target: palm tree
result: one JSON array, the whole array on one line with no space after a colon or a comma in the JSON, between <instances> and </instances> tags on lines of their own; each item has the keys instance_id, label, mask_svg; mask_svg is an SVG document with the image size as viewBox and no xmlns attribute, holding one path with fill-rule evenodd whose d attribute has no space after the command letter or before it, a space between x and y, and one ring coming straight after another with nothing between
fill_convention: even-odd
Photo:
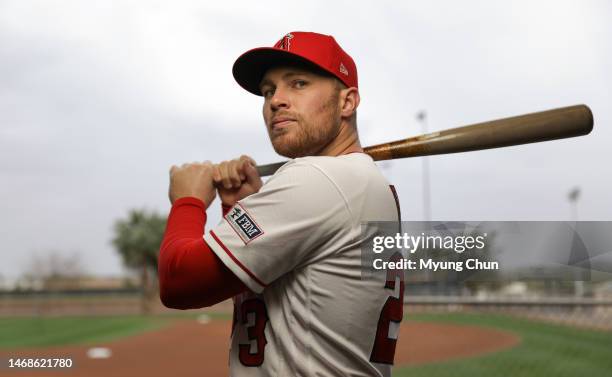
<instances>
[{"instance_id":1,"label":"palm tree","mask_svg":"<svg viewBox=\"0 0 612 377\"><path fill-rule=\"evenodd\" d=\"M166 225L166 217L160 215L153 211L149 211L140 209L131 209L126 219L120 219L116 221L114 227L115 235L112 241L113 244L122 258L125 266L140 271L141 285L142 286L143 298L141 309L144 313L150 312L148 303L154 291L151 286L151 281L155 282L158 280L149 278L151 271L155 276L157 273L157 260L159 248L162 241Z\"/></svg>"}]
</instances>

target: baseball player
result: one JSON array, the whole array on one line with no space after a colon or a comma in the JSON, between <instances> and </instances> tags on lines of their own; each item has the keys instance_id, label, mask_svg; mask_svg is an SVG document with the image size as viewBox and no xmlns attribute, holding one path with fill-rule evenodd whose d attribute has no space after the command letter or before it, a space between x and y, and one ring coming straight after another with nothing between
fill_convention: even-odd
<instances>
[{"instance_id":1,"label":"baseball player","mask_svg":"<svg viewBox=\"0 0 612 377\"><path fill-rule=\"evenodd\" d=\"M208 162L171 167L169 195L172 206L159 258L160 297L165 306L181 309L198 308L233 298L234 306L230 356L230 371L232 376L390 376L400 322L402 318L403 280L402 270L388 271L385 276L361 273L361 246L370 235L362 233L361 224L368 221L399 221L399 209L395 194L371 158L363 152L358 139L356 113L360 100L355 62L331 36L307 32L293 32L284 36L272 47L257 48L240 55L233 67L233 76L244 89L263 98L263 118L275 152L290 158L264 185L255 168L255 162L248 156L214 165ZM223 219L215 228L205 231L207 209L218 193L222 203Z\"/></svg>"}]
</instances>

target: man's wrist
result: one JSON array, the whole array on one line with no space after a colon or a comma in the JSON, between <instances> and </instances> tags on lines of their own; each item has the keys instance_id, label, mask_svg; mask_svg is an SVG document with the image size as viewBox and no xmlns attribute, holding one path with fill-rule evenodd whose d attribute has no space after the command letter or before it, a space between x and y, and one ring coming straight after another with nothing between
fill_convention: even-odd
<instances>
[{"instance_id":1,"label":"man's wrist","mask_svg":"<svg viewBox=\"0 0 612 377\"><path fill-rule=\"evenodd\" d=\"M206 203L200 198L193 196L185 196L177 199L173 202L172 206L175 207L182 205L194 205L206 209L207 207Z\"/></svg>"},{"instance_id":2,"label":"man's wrist","mask_svg":"<svg viewBox=\"0 0 612 377\"><path fill-rule=\"evenodd\" d=\"M222 202L221 205L222 209L222 213L224 217L231 209L234 205L230 205Z\"/></svg>"}]
</instances>

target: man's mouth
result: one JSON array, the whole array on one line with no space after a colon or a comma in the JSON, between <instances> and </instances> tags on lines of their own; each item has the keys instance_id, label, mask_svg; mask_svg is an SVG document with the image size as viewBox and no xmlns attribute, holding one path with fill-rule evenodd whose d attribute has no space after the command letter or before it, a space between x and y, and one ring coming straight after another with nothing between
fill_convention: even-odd
<instances>
[{"instance_id":1,"label":"man's mouth","mask_svg":"<svg viewBox=\"0 0 612 377\"><path fill-rule=\"evenodd\" d=\"M273 133L277 133L284 132L285 129L291 125L291 123L295 122L295 119L291 118L281 117L274 119L271 124L271 130Z\"/></svg>"}]
</instances>

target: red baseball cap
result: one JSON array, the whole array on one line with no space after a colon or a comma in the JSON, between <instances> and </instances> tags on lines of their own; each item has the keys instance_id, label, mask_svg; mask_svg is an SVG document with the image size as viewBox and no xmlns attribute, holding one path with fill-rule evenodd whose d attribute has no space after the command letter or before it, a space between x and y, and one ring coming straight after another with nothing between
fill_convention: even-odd
<instances>
[{"instance_id":1,"label":"red baseball cap","mask_svg":"<svg viewBox=\"0 0 612 377\"><path fill-rule=\"evenodd\" d=\"M332 36L309 32L291 32L282 37L273 47L264 47L252 49L241 55L235 62L232 69L233 77L243 88L252 93L261 96L259 85L267 70L274 66L285 64L290 65L294 64L313 65L331 74L349 87L358 87L357 69L353 59L343 50Z\"/></svg>"}]
</instances>

